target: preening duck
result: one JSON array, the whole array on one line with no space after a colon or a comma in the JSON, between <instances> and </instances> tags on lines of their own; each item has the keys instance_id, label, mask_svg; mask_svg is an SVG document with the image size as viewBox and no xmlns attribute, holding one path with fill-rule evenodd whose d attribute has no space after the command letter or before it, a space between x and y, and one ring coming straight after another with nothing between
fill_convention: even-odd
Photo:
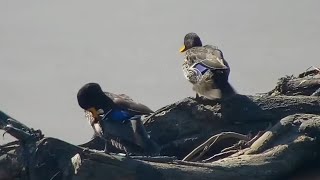
<instances>
[{"instance_id":1,"label":"preening duck","mask_svg":"<svg viewBox=\"0 0 320 180\"><path fill-rule=\"evenodd\" d=\"M133 144L142 148L145 153L154 153L159 150L157 145L152 141L144 128L143 124L141 120L142 115L148 115L153 112L150 108L140 103L135 102L128 96L123 94L119 95L108 92L104 92L99 84L95 83L88 83L81 87L77 94L77 98L79 106L83 109L91 114L90 123L94 130L97 135L105 139L108 138L121 140L120 144L122 144L126 151L130 151L130 149L137 149L135 148L131 148Z\"/></svg>"}]
</instances>

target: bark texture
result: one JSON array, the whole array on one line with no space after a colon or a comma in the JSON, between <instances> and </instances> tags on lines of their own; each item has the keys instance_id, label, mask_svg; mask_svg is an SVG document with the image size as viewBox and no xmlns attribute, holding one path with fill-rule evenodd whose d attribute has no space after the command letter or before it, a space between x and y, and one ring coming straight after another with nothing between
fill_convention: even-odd
<instances>
[{"instance_id":1,"label":"bark texture","mask_svg":"<svg viewBox=\"0 0 320 180\"><path fill-rule=\"evenodd\" d=\"M103 140L96 138L79 146L70 144L61 140L44 136L40 130L35 130L29 127L0 111L0 127L18 140L0 146L0 180L47 180L82 180L86 179L95 180L101 179L124 180L144 179L165 180L182 179L186 180L193 179L205 180L210 179L222 180L227 179L306 179L300 172L319 167L320 133L320 100L315 93L320 87L316 76L317 72L308 72L295 77L285 77L280 81L275 89L268 93L254 96L236 95L230 98L217 101L198 101L193 98L189 97L160 109L150 116L144 119L144 125L151 136L162 148L160 157L128 157L117 154L106 154L96 151L103 149ZM319 173L312 177L317 178Z\"/></svg>"}]
</instances>

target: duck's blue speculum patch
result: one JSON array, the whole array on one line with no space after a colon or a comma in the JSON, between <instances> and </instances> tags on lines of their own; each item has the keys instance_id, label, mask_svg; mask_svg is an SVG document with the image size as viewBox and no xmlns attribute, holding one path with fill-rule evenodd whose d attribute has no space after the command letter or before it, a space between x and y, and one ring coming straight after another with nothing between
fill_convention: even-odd
<instances>
[{"instance_id":1,"label":"duck's blue speculum patch","mask_svg":"<svg viewBox=\"0 0 320 180\"><path fill-rule=\"evenodd\" d=\"M112 111L108 113L103 117L103 121L104 120L108 119L109 120L122 122L127 121L134 119L136 118L134 117L139 117L127 111L119 109L112 109L114 110L110 110Z\"/></svg>"},{"instance_id":2,"label":"duck's blue speculum patch","mask_svg":"<svg viewBox=\"0 0 320 180\"><path fill-rule=\"evenodd\" d=\"M199 63L195 65L194 68L198 70L202 75L207 71L208 71L208 68Z\"/></svg>"}]
</instances>

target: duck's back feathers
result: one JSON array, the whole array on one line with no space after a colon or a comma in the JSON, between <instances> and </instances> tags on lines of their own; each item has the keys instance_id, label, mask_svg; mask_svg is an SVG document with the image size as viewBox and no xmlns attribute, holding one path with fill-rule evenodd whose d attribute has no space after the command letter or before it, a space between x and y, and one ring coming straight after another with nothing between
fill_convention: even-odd
<instances>
[{"instance_id":1,"label":"duck's back feathers","mask_svg":"<svg viewBox=\"0 0 320 180\"><path fill-rule=\"evenodd\" d=\"M133 99L127 95L125 94L117 94L109 92L104 91L106 92L104 92L105 94L106 95L113 100L116 98L120 98L125 99L129 101L133 101Z\"/></svg>"},{"instance_id":2,"label":"duck's back feathers","mask_svg":"<svg viewBox=\"0 0 320 180\"><path fill-rule=\"evenodd\" d=\"M151 109L144 105L143 104L132 101L128 101L124 99L120 98L116 98L114 101L116 105L117 105L132 112L134 112L138 114L149 114L154 112Z\"/></svg>"},{"instance_id":3,"label":"duck's back feathers","mask_svg":"<svg viewBox=\"0 0 320 180\"><path fill-rule=\"evenodd\" d=\"M128 95L122 94L116 94L108 92L105 92L106 95L111 98L116 105L121 108L125 110L127 110L134 113L135 114L140 114L140 115L153 113L153 112L150 108L143 104L136 102L130 97Z\"/></svg>"},{"instance_id":4,"label":"duck's back feathers","mask_svg":"<svg viewBox=\"0 0 320 180\"><path fill-rule=\"evenodd\" d=\"M191 65L195 64L196 63L201 63L203 64L212 70L219 69L229 69L229 67L228 63L224 59L222 51L215 46L209 45L205 45L207 46L199 47L195 47L188 50L186 52L185 58L188 64Z\"/></svg>"}]
</instances>

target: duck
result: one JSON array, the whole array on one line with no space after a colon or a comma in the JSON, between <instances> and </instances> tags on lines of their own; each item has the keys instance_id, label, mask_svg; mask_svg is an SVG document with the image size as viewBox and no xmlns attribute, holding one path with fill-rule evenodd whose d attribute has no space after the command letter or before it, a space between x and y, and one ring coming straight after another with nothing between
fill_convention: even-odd
<instances>
[{"instance_id":1,"label":"duck","mask_svg":"<svg viewBox=\"0 0 320 180\"><path fill-rule=\"evenodd\" d=\"M196 100L203 96L205 99L214 100L229 97L236 94L235 90L229 82L228 80L230 72L230 67L228 63L225 59L223 53L217 46L209 45L202 45L202 42L199 36L196 33L192 32L185 35L184 40L184 45L179 49L180 53L184 53L184 61L182 64L182 70L185 78L193 85L192 88L196 93Z\"/></svg>"},{"instance_id":2,"label":"duck","mask_svg":"<svg viewBox=\"0 0 320 180\"><path fill-rule=\"evenodd\" d=\"M77 98L79 106L85 111L85 115L94 131L95 135L98 136L106 141L104 152L108 152L107 141L111 141L111 144L120 150L127 154L131 153L132 154L147 155L159 153L159 147L156 142L151 139L144 127L142 120L143 116L151 115L154 111L145 105L134 101L134 100L127 95L123 94L117 94L103 91L100 85L94 82L90 82L82 86L78 91Z\"/></svg>"}]
</instances>

